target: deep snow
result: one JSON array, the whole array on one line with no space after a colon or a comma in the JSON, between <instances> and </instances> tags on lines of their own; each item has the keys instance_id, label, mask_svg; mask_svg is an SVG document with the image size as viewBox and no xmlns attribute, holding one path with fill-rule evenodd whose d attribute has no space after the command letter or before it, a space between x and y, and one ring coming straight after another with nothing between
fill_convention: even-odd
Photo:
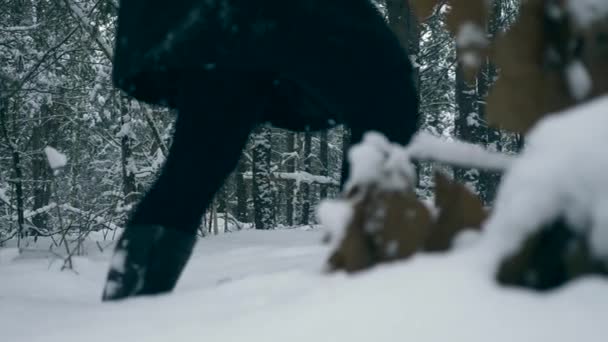
<instances>
[{"instance_id":1,"label":"deep snow","mask_svg":"<svg viewBox=\"0 0 608 342\"><path fill-rule=\"evenodd\" d=\"M119 303L101 303L100 297L109 260L109 248L101 255L90 242L90 255L74 259L78 274L68 271L59 272L61 261L50 263L44 252L29 252L16 259L13 249L0 249L0 330L3 341L53 342L138 341L265 341L468 341L606 341L605 318L608 314L608 284L598 279L584 279L548 295L540 295L521 290L501 289L492 282L483 259L483 250L475 247L461 249L448 255L420 255L408 261L381 267L360 275L352 276L322 274L323 265L328 249L320 244L324 231L318 228L266 231L243 231L200 240L195 253L174 293L163 297L135 299Z\"/></svg>"},{"instance_id":2,"label":"deep snow","mask_svg":"<svg viewBox=\"0 0 608 342\"><path fill-rule=\"evenodd\" d=\"M18 256L15 248L0 248L0 341L55 342L102 342L113 341L175 342L202 341L294 342L447 341L480 342L569 341L602 342L608 339L605 321L608 316L608 282L605 278L591 277L579 279L553 292L541 294L526 290L500 287L493 280L497 260L515 248L524 237L548 221L562 215L575 227L585 227L594 253L600 257L608 256L608 206L607 155L602 147L607 145L608 97L603 97L580 107L545 119L530 132L524 152L517 158L493 158L492 165L507 169L497 199L494 212L480 237L460 236L456 250L446 254L420 254L406 261L382 266L358 275L324 274L324 263L331 248L320 243L326 232L320 227L266 231L247 230L201 239L176 290L171 295L133 299L117 303L101 303L100 298L112 248L96 233L85 244L86 256L74 258L76 272L61 270L63 263L54 253L61 253L61 248L48 253L48 241L41 241ZM483 151L452 143L458 159L488 162ZM377 152L395 152L395 147L383 143L372 136L371 145L357 151L367 158ZM355 181L375 180L379 176L370 172L383 159L374 159L355 171ZM334 219L336 228L349 216L349 210L329 204L322 207ZM393 185L393 168L382 168L382 179ZM429 139L415 142L414 146L448 146ZM383 166L399 166L404 153L396 153L397 158ZM103 253L98 250L96 242L105 248ZM408 152L415 156L416 149L410 147Z\"/></svg>"}]
</instances>

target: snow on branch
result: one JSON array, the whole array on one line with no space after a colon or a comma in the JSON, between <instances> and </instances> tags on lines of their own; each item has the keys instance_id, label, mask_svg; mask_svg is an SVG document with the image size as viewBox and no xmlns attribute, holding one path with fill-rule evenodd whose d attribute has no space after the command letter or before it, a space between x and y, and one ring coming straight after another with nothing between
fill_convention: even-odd
<instances>
[{"instance_id":1,"label":"snow on branch","mask_svg":"<svg viewBox=\"0 0 608 342\"><path fill-rule=\"evenodd\" d=\"M286 180L294 180L298 183L317 184L324 184L338 186L340 185L339 181L327 176L314 175L304 171L297 171L295 172L273 172L272 175L274 178ZM252 172L245 172L243 175L244 179L252 179Z\"/></svg>"},{"instance_id":2,"label":"snow on branch","mask_svg":"<svg viewBox=\"0 0 608 342\"><path fill-rule=\"evenodd\" d=\"M412 142L405 148L413 160L442 162L453 166L475 168L490 170L500 171L508 169L514 161L515 157L501 153L489 151L478 145L457 140L449 141L426 132L420 132L414 137Z\"/></svg>"},{"instance_id":3,"label":"snow on branch","mask_svg":"<svg viewBox=\"0 0 608 342\"><path fill-rule=\"evenodd\" d=\"M24 217L25 219L29 219L33 217L41 214L46 213L53 209L57 207L57 204L53 202L45 206L44 206L32 211L26 210L24 213Z\"/></svg>"},{"instance_id":4,"label":"snow on branch","mask_svg":"<svg viewBox=\"0 0 608 342\"><path fill-rule=\"evenodd\" d=\"M33 25L27 26L20 26L4 27L0 27L0 31L9 32L14 32L27 31L32 30L37 28L42 24L38 23Z\"/></svg>"},{"instance_id":5,"label":"snow on branch","mask_svg":"<svg viewBox=\"0 0 608 342\"><path fill-rule=\"evenodd\" d=\"M42 214L47 213L56 208L59 208L73 213L85 217L94 222L98 225L104 226L111 230L116 230L121 228L113 223L108 221L103 217L99 215L88 212L74 207L69 204L63 204L59 205L53 202L46 205L35 210L26 210L24 213L24 219L29 221L34 217ZM30 228L38 230L39 228L35 227L32 222ZM11 215L12 219L17 219L17 215Z\"/></svg>"},{"instance_id":6,"label":"snow on branch","mask_svg":"<svg viewBox=\"0 0 608 342\"><path fill-rule=\"evenodd\" d=\"M106 57L110 60L114 59L113 58L113 50L106 40L98 34L97 28L90 24L90 20L88 19L88 15L84 13L84 10L76 3L72 0L63 0L68 6L73 14L78 20L83 27L89 34L97 43Z\"/></svg>"},{"instance_id":7,"label":"snow on branch","mask_svg":"<svg viewBox=\"0 0 608 342\"><path fill-rule=\"evenodd\" d=\"M339 182L335 180L330 177L324 176L314 175L304 171L292 172L294 173L286 172L275 172L274 176L280 179L293 180L299 183L303 182L311 184L311 183L324 184L339 186Z\"/></svg>"},{"instance_id":8,"label":"snow on branch","mask_svg":"<svg viewBox=\"0 0 608 342\"><path fill-rule=\"evenodd\" d=\"M0 188L0 201L4 202L6 204L10 205L10 199L7 195L6 192L7 190L3 188Z\"/></svg>"},{"instance_id":9,"label":"snow on branch","mask_svg":"<svg viewBox=\"0 0 608 342\"><path fill-rule=\"evenodd\" d=\"M386 190L396 191L402 191L410 188L415 184L416 174L415 169L406 150L403 146L392 143L383 135L377 132L367 132L364 136L362 141L352 146L348 153L348 161L351 167L349 177L345 187L349 192L355 185L371 184L375 184Z\"/></svg>"},{"instance_id":10,"label":"snow on branch","mask_svg":"<svg viewBox=\"0 0 608 342\"><path fill-rule=\"evenodd\" d=\"M68 204L62 204L60 207L65 210L87 217L99 225L103 225L112 230L116 230L120 229L120 227L111 222L109 222L101 216L97 215L91 213L74 207Z\"/></svg>"},{"instance_id":11,"label":"snow on branch","mask_svg":"<svg viewBox=\"0 0 608 342\"><path fill-rule=\"evenodd\" d=\"M109 2L114 8L118 10L119 8L119 1L117 0L109 0Z\"/></svg>"},{"instance_id":12,"label":"snow on branch","mask_svg":"<svg viewBox=\"0 0 608 342\"><path fill-rule=\"evenodd\" d=\"M50 146L46 146L44 149L44 152L47 158L48 163L51 168L55 171L62 168L66 166L67 162L67 158L66 155L60 152L54 148Z\"/></svg>"}]
</instances>

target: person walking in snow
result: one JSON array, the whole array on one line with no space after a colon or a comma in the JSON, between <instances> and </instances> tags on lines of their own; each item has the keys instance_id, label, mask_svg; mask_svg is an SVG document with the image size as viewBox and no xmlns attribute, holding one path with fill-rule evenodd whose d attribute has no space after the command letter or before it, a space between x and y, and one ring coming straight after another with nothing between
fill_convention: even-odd
<instances>
[{"instance_id":1,"label":"person walking in snow","mask_svg":"<svg viewBox=\"0 0 608 342\"><path fill-rule=\"evenodd\" d=\"M131 215L124 232L117 243L102 300L116 300L133 296L166 293L174 288L195 244L197 230L202 216L226 178L236 165L250 133L256 126L265 123L297 131L326 129L338 124L345 124L351 129L351 144L359 142L366 131L378 131L394 143L407 144L415 132L418 120L418 101L408 55L375 6L368 0L181 0L170 2L158 0L120 1L112 80L118 88L137 100L176 109L177 116L171 149L159 177ZM345 164L343 176L349 172Z\"/></svg>"}]
</instances>

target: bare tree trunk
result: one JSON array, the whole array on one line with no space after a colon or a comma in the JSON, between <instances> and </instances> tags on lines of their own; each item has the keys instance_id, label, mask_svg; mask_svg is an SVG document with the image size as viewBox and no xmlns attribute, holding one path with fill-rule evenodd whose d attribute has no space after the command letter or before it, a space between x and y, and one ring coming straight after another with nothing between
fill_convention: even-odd
<instances>
[{"instance_id":1,"label":"bare tree trunk","mask_svg":"<svg viewBox=\"0 0 608 342\"><path fill-rule=\"evenodd\" d=\"M342 158L341 162L342 166L341 179L341 185L345 184L348 180L349 175L348 173L349 167L348 154L350 145L351 137L349 128L345 126L343 127L342 142Z\"/></svg>"},{"instance_id":2,"label":"bare tree trunk","mask_svg":"<svg viewBox=\"0 0 608 342\"><path fill-rule=\"evenodd\" d=\"M13 173L13 178L11 182L15 189L15 194L17 205L17 217L18 229L17 234L19 239L18 243L18 247L20 247L20 239L28 233L24 229L25 218L24 217L24 202L23 179L23 174L20 153L16 144L13 140L9 131L7 116L8 110L7 100L4 98L0 98L0 127L2 130L2 134L11 154Z\"/></svg>"},{"instance_id":3,"label":"bare tree trunk","mask_svg":"<svg viewBox=\"0 0 608 342\"><path fill-rule=\"evenodd\" d=\"M321 174L324 176L329 176L329 164L328 141L328 130L323 130L320 134L320 160L322 165L322 169ZM328 184L320 184L320 199L324 199L328 197Z\"/></svg>"},{"instance_id":4,"label":"bare tree trunk","mask_svg":"<svg viewBox=\"0 0 608 342\"><path fill-rule=\"evenodd\" d=\"M17 213L18 233L19 237L23 237L30 234L26 231L24 229L25 218L24 217L24 202L23 179L23 174L20 156L20 154L15 148L11 148L12 152L13 169L14 173L14 179L13 183L15 187L15 193L17 205Z\"/></svg>"},{"instance_id":5,"label":"bare tree trunk","mask_svg":"<svg viewBox=\"0 0 608 342\"><path fill-rule=\"evenodd\" d=\"M291 179L286 180L285 193L286 191L286 222L289 227L294 225L294 203L297 197L295 191L295 180ZM287 152L291 154L295 152L295 138L296 134L292 132L287 132ZM286 163L286 171L289 173L295 173L296 167L296 161L294 157L290 155Z\"/></svg>"},{"instance_id":6,"label":"bare tree trunk","mask_svg":"<svg viewBox=\"0 0 608 342\"><path fill-rule=\"evenodd\" d=\"M478 105L480 117L485 118L485 100L487 97L489 89L497 75L496 67L490 61L487 57L478 74L477 91L479 98ZM488 205L492 203L496 195L497 189L501 178L501 174L496 172L484 172L480 172L479 186L481 198L484 203ZM502 4L500 0L493 0L491 14L487 30L490 38L495 36L500 31ZM485 122L479 122L487 129L485 144L490 148L497 151L501 151L502 134L500 130L488 126Z\"/></svg>"},{"instance_id":7,"label":"bare tree trunk","mask_svg":"<svg viewBox=\"0 0 608 342\"><path fill-rule=\"evenodd\" d=\"M308 225L310 218L311 194L310 183L305 182L301 185L302 201L302 209L300 223L302 225ZM304 163L304 171L310 173L311 171L311 152L312 134L308 131L304 133L303 157Z\"/></svg>"},{"instance_id":8,"label":"bare tree trunk","mask_svg":"<svg viewBox=\"0 0 608 342\"><path fill-rule=\"evenodd\" d=\"M229 232L228 223L229 218L228 216L228 212L224 212L224 219L223 232L225 233Z\"/></svg>"},{"instance_id":9,"label":"bare tree trunk","mask_svg":"<svg viewBox=\"0 0 608 342\"><path fill-rule=\"evenodd\" d=\"M51 193L51 171L43 151L44 148L48 142L50 133L56 130L53 126L53 119L50 118L51 114L50 107L44 104L41 108L40 115L37 126L33 128L31 142L33 150L37 151L32 158L32 163L31 167L33 183L33 211L39 209L49 204ZM32 222L38 229L46 229L48 225L48 213L42 213L32 217Z\"/></svg>"},{"instance_id":10,"label":"bare tree trunk","mask_svg":"<svg viewBox=\"0 0 608 342\"><path fill-rule=\"evenodd\" d=\"M219 234L218 219L218 206L216 202L217 201L213 201L212 207L213 225L213 233L214 235L218 235Z\"/></svg>"},{"instance_id":11,"label":"bare tree trunk","mask_svg":"<svg viewBox=\"0 0 608 342\"><path fill-rule=\"evenodd\" d=\"M247 203L248 193L246 185L244 178L244 175L247 170L247 164L244 156L242 156L238 163L236 172L235 176L236 190L236 198L237 202L236 209L236 217L238 221L243 222L248 222L247 213Z\"/></svg>"},{"instance_id":12,"label":"bare tree trunk","mask_svg":"<svg viewBox=\"0 0 608 342\"><path fill-rule=\"evenodd\" d=\"M455 131L456 135L459 139L473 143L482 143L486 140L484 134L486 131L485 126L483 126L479 116L477 102L478 97L476 85L471 85L467 83L464 77L462 68L459 65L456 70L456 102L458 109L458 113L455 122ZM455 178L459 181L468 184L478 190L479 173L478 170L455 168Z\"/></svg>"},{"instance_id":13,"label":"bare tree trunk","mask_svg":"<svg viewBox=\"0 0 608 342\"><path fill-rule=\"evenodd\" d=\"M253 138L252 158L253 172L253 185L252 189L254 206L254 218L255 228L263 230L274 228L274 210L273 206L274 200L274 196L271 181L271 172L270 168L271 156L271 133L269 128L264 127L260 127Z\"/></svg>"},{"instance_id":14,"label":"bare tree trunk","mask_svg":"<svg viewBox=\"0 0 608 342\"><path fill-rule=\"evenodd\" d=\"M227 198L227 182L220 190L217 195L215 201L217 202L216 211L216 222L219 218L219 214L220 212L224 213L224 220L225 222L227 211L228 213ZM214 227L217 232L219 233L218 227ZM224 232L225 230L225 223L224 225Z\"/></svg>"},{"instance_id":15,"label":"bare tree trunk","mask_svg":"<svg viewBox=\"0 0 608 342\"><path fill-rule=\"evenodd\" d=\"M200 227L199 225L199 230L201 234L202 237L204 237L208 235L207 228L207 213L205 213L202 218L201 223Z\"/></svg>"},{"instance_id":16,"label":"bare tree trunk","mask_svg":"<svg viewBox=\"0 0 608 342\"><path fill-rule=\"evenodd\" d=\"M130 108L130 104L128 99L118 95L120 103L121 123L122 136L120 137L121 141L121 167L122 171L124 204L128 206L135 202L137 192L135 175L133 171L134 165L133 154L131 146L132 142L130 127L131 123Z\"/></svg>"}]
</instances>

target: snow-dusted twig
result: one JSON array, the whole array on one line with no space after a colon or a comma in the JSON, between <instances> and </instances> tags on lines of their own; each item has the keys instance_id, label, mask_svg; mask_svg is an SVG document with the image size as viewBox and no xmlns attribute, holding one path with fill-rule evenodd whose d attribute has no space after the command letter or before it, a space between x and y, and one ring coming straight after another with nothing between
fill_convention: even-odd
<instances>
[{"instance_id":1,"label":"snow-dusted twig","mask_svg":"<svg viewBox=\"0 0 608 342\"><path fill-rule=\"evenodd\" d=\"M156 125L155 122L154 118L152 117L152 113L151 109L147 108L146 107L143 111L144 117L146 121L152 132L154 138L159 146L160 150L165 158L168 154L168 148L161 136L160 131Z\"/></svg>"},{"instance_id":2,"label":"snow-dusted twig","mask_svg":"<svg viewBox=\"0 0 608 342\"><path fill-rule=\"evenodd\" d=\"M312 183L332 185L339 186L339 182L331 178L326 176L314 175L304 171L298 171L296 172L278 172L272 173L276 178L290 180L294 180L297 182Z\"/></svg>"},{"instance_id":3,"label":"snow-dusted twig","mask_svg":"<svg viewBox=\"0 0 608 342\"><path fill-rule=\"evenodd\" d=\"M76 28L70 31L61 41L46 51L33 67L29 70L27 74L19 80L8 79L11 84L6 88L11 91L6 91L3 93L0 92L0 102L4 100L12 97L16 94L23 89L24 85L28 83L29 81L36 73L45 61L57 50L67 42L77 30Z\"/></svg>"},{"instance_id":4,"label":"snow-dusted twig","mask_svg":"<svg viewBox=\"0 0 608 342\"><path fill-rule=\"evenodd\" d=\"M68 204L62 204L60 207L65 210L70 211L79 215L88 217L96 223L96 224L105 226L110 229L113 230L117 230L121 228L111 222L107 222L103 217L92 214L91 213L74 207Z\"/></svg>"},{"instance_id":5,"label":"snow-dusted twig","mask_svg":"<svg viewBox=\"0 0 608 342\"><path fill-rule=\"evenodd\" d=\"M36 23L36 24L28 26L18 26L4 27L0 27L0 31L9 32L14 32L27 31L32 30L37 28L42 24L40 23Z\"/></svg>"},{"instance_id":6,"label":"snow-dusted twig","mask_svg":"<svg viewBox=\"0 0 608 342\"><path fill-rule=\"evenodd\" d=\"M87 14L85 14L83 9L76 3L72 0L63 0L70 9L72 13L80 23L85 30L96 42L101 49L105 56L111 61L113 58L113 50L109 43L102 37L98 33L96 28L91 24Z\"/></svg>"},{"instance_id":7,"label":"snow-dusted twig","mask_svg":"<svg viewBox=\"0 0 608 342\"><path fill-rule=\"evenodd\" d=\"M273 172L271 176L278 179L289 180L294 180L298 183L315 184L323 184L337 186L341 184L336 180L327 176L314 175L304 171L298 171L294 172ZM242 175L246 179L252 179L252 172L247 172Z\"/></svg>"},{"instance_id":8,"label":"snow-dusted twig","mask_svg":"<svg viewBox=\"0 0 608 342\"><path fill-rule=\"evenodd\" d=\"M503 171L508 169L516 157L502 153L489 151L478 145L473 144L457 140L449 141L437 136L424 132L420 132L414 137L412 141L406 148L407 152L413 160L422 161L432 161L445 163L453 166L475 168L494 171Z\"/></svg>"}]
</instances>

